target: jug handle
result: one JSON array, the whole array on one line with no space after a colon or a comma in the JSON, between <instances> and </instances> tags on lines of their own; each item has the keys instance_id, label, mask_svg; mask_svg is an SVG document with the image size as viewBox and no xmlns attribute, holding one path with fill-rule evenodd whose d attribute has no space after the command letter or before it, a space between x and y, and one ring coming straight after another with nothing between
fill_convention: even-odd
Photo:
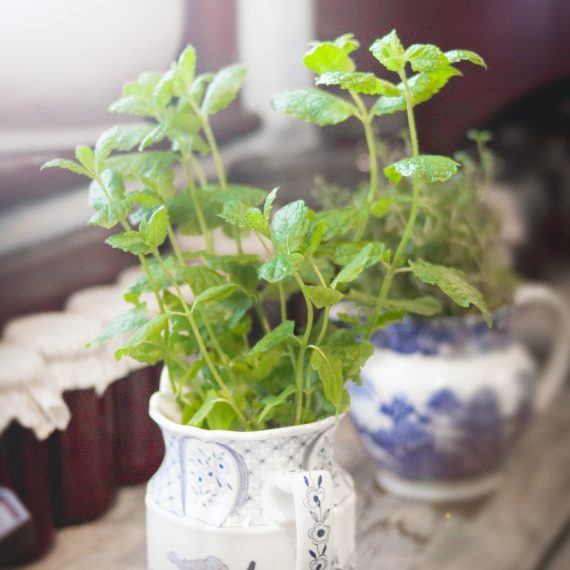
<instances>
[{"instance_id":1,"label":"jug handle","mask_svg":"<svg viewBox=\"0 0 570 570\"><path fill-rule=\"evenodd\" d=\"M267 520L281 526L295 525L296 547L296 570L331 568L333 555L332 539L334 524L334 489L332 477L329 472L322 470L293 472L275 476L264 486L263 495L264 513Z\"/></svg>"},{"instance_id":2,"label":"jug handle","mask_svg":"<svg viewBox=\"0 0 570 570\"><path fill-rule=\"evenodd\" d=\"M538 383L535 408L539 412L546 409L559 391L563 387L570 362L570 310L565 300L551 288L544 285L534 284L527 284L520 287L515 294L515 306L520 306L537 303L544 305L558 315L560 323L560 328L549 357Z\"/></svg>"}]
</instances>

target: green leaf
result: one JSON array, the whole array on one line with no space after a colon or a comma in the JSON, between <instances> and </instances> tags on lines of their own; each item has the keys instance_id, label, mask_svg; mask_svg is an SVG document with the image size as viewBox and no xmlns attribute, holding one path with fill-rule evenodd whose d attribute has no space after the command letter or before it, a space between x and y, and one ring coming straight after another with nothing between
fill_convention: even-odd
<instances>
[{"instance_id":1,"label":"green leaf","mask_svg":"<svg viewBox=\"0 0 570 570\"><path fill-rule=\"evenodd\" d=\"M206 257L208 264L214 269L222 271L230 275L233 282L234 282L245 291L257 295L258 275L257 271L260 263L256 255L250 255L242 254L240 255L215 255Z\"/></svg>"},{"instance_id":2,"label":"green leaf","mask_svg":"<svg viewBox=\"0 0 570 570\"><path fill-rule=\"evenodd\" d=\"M220 402L213 406L213 407L210 411L207 418L208 429L213 430L231 430L234 426L235 421L237 417L235 412L229 403L222 403Z\"/></svg>"},{"instance_id":3,"label":"green leaf","mask_svg":"<svg viewBox=\"0 0 570 570\"><path fill-rule=\"evenodd\" d=\"M260 341L256 343L249 353L249 355L255 355L269 350L279 345L286 340L292 338L294 335L294 329L295 325L294 321L287 320L283 322L264 336Z\"/></svg>"},{"instance_id":4,"label":"green leaf","mask_svg":"<svg viewBox=\"0 0 570 570\"><path fill-rule=\"evenodd\" d=\"M178 96L182 96L184 95L191 96L195 77L196 65L196 53L194 47L191 46L187 46L180 55L177 62L176 71L174 79L175 90Z\"/></svg>"},{"instance_id":5,"label":"green leaf","mask_svg":"<svg viewBox=\"0 0 570 570\"><path fill-rule=\"evenodd\" d=\"M125 180L134 180L139 179L144 176L150 176L154 173L169 169L174 164L178 161L178 155L170 151L149 151L145 152L139 152L116 155L109 158L107 162L107 167L117 173Z\"/></svg>"},{"instance_id":6,"label":"green leaf","mask_svg":"<svg viewBox=\"0 0 570 570\"><path fill-rule=\"evenodd\" d=\"M344 378L358 381L360 377L360 370L373 353L374 349L373 345L369 342L361 340L357 334L352 330L338 329L330 336L328 345L332 350L342 361Z\"/></svg>"},{"instance_id":7,"label":"green leaf","mask_svg":"<svg viewBox=\"0 0 570 570\"><path fill-rule=\"evenodd\" d=\"M339 302L345 296L341 293L331 288L320 286L306 286L310 298L315 307L319 309L332 306Z\"/></svg>"},{"instance_id":8,"label":"green leaf","mask_svg":"<svg viewBox=\"0 0 570 570\"><path fill-rule=\"evenodd\" d=\"M208 114L214 114L225 108L235 99L245 80L247 73L247 68L240 64L233 64L218 71L211 83L208 86L202 105L202 112Z\"/></svg>"},{"instance_id":9,"label":"green leaf","mask_svg":"<svg viewBox=\"0 0 570 570\"><path fill-rule=\"evenodd\" d=\"M71 160L65 159L57 158L46 162L42 165L41 170L52 168L58 168L67 170L86 177L91 177L89 172L85 168L79 164Z\"/></svg>"},{"instance_id":10,"label":"green leaf","mask_svg":"<svg viewBox=\"0 0 570 570\"><path fill-rule=\"evenodd\" d=\"M123 97L111 105L109 111L114 112L127 113L142 116L153 116L156 110L153 101L153 94L156 87L162 77L161 73L150 72L141 74L136 80L126 84L123 88Z\"/></svg>"},{"instance_id":11,"label":"green leaf","mask_svg":"<svg viewBox=\"0 0 570 570\"><path fill-rule=\"evenodd\" d=\"M349 54L355 51L360 47L360 43L356 39L353 33L346 33L336 38L333 42L333 44L342 49L345 53Z\"/></svg>"},{"instance_id":12,"label":"green leaf","mask_svg":"<svg viewBox=\"0 0 570 570\"><path fill-rule=\"evenodd\" d=\"M313 350L311 357L311 366L317 372L323 387L323 391L325 398L334 405L338 413L341 409L344 398L344 383L342 362L339 357L335 355L333 349L327 346L323 346Z\"/></svg>"},{"instance_id":13,"label":"green leaf","mask_svg":"<svg viewBox=\"0 0 570 570\"><path fill-rule=\"evenodd\" d=\"M352 207L346 207L342 208L337 208L320 211L315 214L315 222L325 221L325 231L323 237L323 241L328 241L336 237L342 236L358 228L365 213Z\"/></svg>"},{"instance_id":14,"label":"green leaf","mask_svg":"<svg viewBox=\"0 0 570 570\"><path fill-rule=\"evenodd\" d=\"M272 239L277 254L289 255L300 250L304 242L309 226L308 209L303 200L298 200L280 208L274 215L270 225Z\"/></svg>"},{"instance_id":15,"label":"green leaf","mask_svg":"<svg viewBox=\"0 0 570 570\"><path fill-rule=\"evenodd\" d=\"M177 279L189 285L192 290L193 294L197 296L210 289L227 284L226 279L220 274L213 269L210 268L203 265L194 265L188 267L180 268L177 272Z\"/></svg>"},{"instance_id":16,"label":"green leaf","mask_svg":"<svg viewBox=\"0 0 570 570\"><path fill-rule=\"evenodd\" d=\"M265 200L263 210L263 214L266 224L269 225L270 221L271 213L273 204L276 198L279 188L274 188L267 196Z\"/></svg>"},{"instance_id":17,"label":"green leaf","mask_svg":"<svg viewBox=\"0 0 570 570\"><path fill-rule=\"evenodd\" d=\"M329 258L337 265L344 266L348 264L362 251L365 246L370 246L370 254L366 265L369 266L385 256L385 244L378 242L365 242L343 241L325 244L320 247L319 253Z\"/></svg>"},{"instance_id":18,"label":"green leaf","mask_svg":"<svg viewBox=\"0 0 570 570\"><path fill-rule=\"evenodd\" d=\"M482 67L487 68L487 66L483 58L475 52L469 50L456 49L444 53L449 63L455 63L463 61L467 61Z\"/></svg>"},{"instance_id":19,"label":"green leaf","mask_svg":"<svg viewBox=\"0 0 570 570\"><path fill-rule=\"evenodd\" d=\"M297 268L293 256L285 255L277 255L260 266L258 273L259 277L271 283L274 283L282 280L289 276L293 275L297 270Z\"/></svg>"},{"instance_id":20,"label":"green leaf","mask_svg":"<svg viewBox=\"0 0 570 570\"><path fill-rule=\"evenodd\" d=\"M131 206L129 200L125 198L124 186L121 177L113 172L107 170L102 173L101 178L107 192L105 192L98 182L92 182L89 188L89 204L95 212L89 221L89 223L108 229L112 228L128 216Z\"/></svg>"},{"instance_id":21,"label":"green leaf","mask_svg":"<svg viewBox=\"0 0 570 570\"><path fill-rule=\"evenodd\" d=\"M303 252L306 256L311 256L315 253L322 241L324 237L326 230L326 221L321 219L315 223L313 223L310 227L307 246Z\"/></svg>"},{"instance_id":22,"label":"green leaf","mask_svg":"<svg viewBox=\"0 0 570 570\"><path fill-rule=\"evenodd\" d=\"M297 389L295 385L290 385L281 392L275 396L271 396L267 397L262 400L263 407L259 416L258 421L259 423L263 422L267 419L269 415L275 408L284 404L290 396L296 393Z\"/></svg>"},{"instance_id":23,"label":"green leaf","mask_svg":"<svg viewBox=\"0 0 570 570\"><path fill-rule=\"evenodd\" d=\"M215 75L209 72L207 73L203 73L197 76L194 81L190 92L190 96L197 106L199 106L202 100L205 91L208 84L213 80Z\"/></svg>"},{"instance_id":24,"label":"green leaf","mask_svg":"<svg viewBox=\"0 0 570 570\"><path fill-rule=\"evenodd\" d=\"M219 301L228 297L238 290L238 288L235 284L227 283L226 284L210 288L204 291L195 297L192 310L200 304L211 303L209 302Z\"/></svg>"},{"instance_id":25,"label":"green leaf","mask_svg":"<svg viewBox=\"0 0 570 570\"><path fill-rule=\"evenodd\" d=\"M449 65L449 62L446 56L441 49L434 45L430 44L414 44L406 50L405 55L406 59L410 62L412 69L417 72L432 72Z\"/></svg>"},{"instance_id":26,"label":"green leaf","mask_svg":"<svg viewBox=\"0 0 570 570\"><path fill-rule=\"evenodd\" d=\"M317 81L317 85L337 85L344 89L354 91L358 93L370 95L378 95L399 96L400 92L397 86L390 82L376 77L373 73L357 72L329 72L320 76Z\"/></svg>"},{"instance_id":27,"label":"green leaf","mask_svg":"<svg viewBox=\"0 0 570 570\"><path fill-rule=\"evenodd\" d=\"M106 239L105 243L112 246L113 248L137 255L143 255L148 253L151 251L142 234L137 231L129 231L115 234Z\"/></svg>"},{"instance_id":28,"label":"green leaf","mask_svg":"<svg viewBox=\"0 0 570 570\"><path fill-rule=\"evenodd\" d=\"M366 267L371 253L372 253L372 244L367 244L337 275L333 282L333 287L336 287L338 284L352 282L359 276Z\"/></svg>"},{"instance_id":29,"label":"green leaf","mask_svg":"<svg viewBox=\"0 0 570 570\"><path fill-rule=\"evenodd\" d=\"M128 193L127 197L131 202L139 205L147 209L159 207L163 204L163 200L159 194L150 190L142 190L138 191L133 191Z\"/></svg>"},{"instance_id":30,"label":"green leaf","mask_svg":"<svg viewBox=\"0 0 570 570\"><path fill-rule=\"evenodd\" d=\"M187 423L188 426L200 427L210 414L215 406L219 404L228 404L227 399L217 395L216 391L209 391L206 396L201 406Z\"/></svg>"},{"instance_id":31,"label":"green leaf","mask_svg":"<svg viewBox=\"0 0 570 570\"><path fill-rule=\"evenodd\" d=\"M392 207L395 202L394 198L390 197L382 197L373 203L370 208L370 214L378 218L381 218L387 215L390 211Z\"/></svg>"},{"instance_id":32,"label":"green leaf","mask_svg":"<svg viewBox=\"0 0 570 570\"><path fill-rule=\"evenodd\" d=\"M322 42L315 45L304 55L303 62L306 67L319 75L324 73L337 71L344 72L349 72L355 69L354 63L345 49L331 42Z\"/></svg>"},{"instance_id":33,"label":"green leaf","mask_svg":"<svg viewBox=\"0 0 570 570\"><path fill-rule=\"evenodd\" d=\"M142 304L131 309L125 313L117 316L110 321L104 330L92 343L101 345L107 342L116 335L129 333L134 331L145 325L149 319L146 304Z\"/></svg>"},{"instance_id":34,"label":"green leaf","mask_svg":"<svg viewBox=\"0 0 570 570\"><path fill-rule=\"evenodd\" d=\"M165 314L161 314L147 321L143 326L139 327L131 338L120 348L115 353L115 357L118 359L125 355L132 355L132 349L140 346L147 342L151 341L155 342L160 340L161 334L167 327L169 317Z\"/></svg>"},{"instance_id":35,"label":"green leaf","mask_svg":"<svg viewBox=\"0 0 570 570\"><path fill-rule=\"evenodd\" d=\"M425 183L441 182L445 182L454 176L457 172L460 165L450 158L444 156L432 155L422 155L417 158L406 158L384 168L384 172L387 178L396 184L400 182L402 177L411 177L417 174Z\"/></svg>"},{"instance_id":36,"label":"green leaf","mask_svg":"<svg viewBox=\"0 0 570 570\"><path fill-rule=\"evenodd\" d=\"M168 128L166 124L161 123L151 130L147 134L141 142L140 141L139 150L143 150L160 142L166 137L168 133Z\"/></svg>"},{"instance_id":37,"label":"green leaf","mask_svg":"<svg viewBox=\"0 0 570 570\"><path fill-rule=\"evenodd\" d=\"M243 202L239 200L231 200L224 204L222 212L217 215L230 224L242 228L246 228L248 224L246 216L250 208Z\"/></svg>"},{"instance_id":38,"label":"green leaf","mask_svg":"<svg viewBox=\"0 0 570 570\"><path fill-rule=\"evenodd\" d=\"M429 100L436 94L446 85L450 78L461 75L460 72L450 65L433 72L421 72L411 77L408 81L408 85L412 93L412 101L414 106ZM406 99L404 85L401 83L396 86L400 92L400 96L388 97L380 97L376 102L371 109L373 113L380 116L406 110Z\"/></svg>"},{"instance_id":39,"label":"green leaf","mask_svg":"<svg viewBox=\"0 0 570 570\"><path fill-rule=\"evenodd\" d=\"M348 119L356 113L356 109L348 102L325 91L318 89L300 89L279 94L273 98L272 105L274 110L285 113L294 118L319 125L320 126L338 124Z\"/></svg>"},{"instance_id":40,"label":"green leaf","mask_svg":"<svg viewBox=\"0 0 570 570\"><path fill-rule=\"evenodd\" d=\"M424 296L413 299L393 299L386 301L386 307L392 311L401 311L428 317L434 316L442 312L442 308L441 303L434 297L428 296Z\"/></svg>"},{"instance_id":41,"label":"green leaf","mask_svg":"<svg viewBox=\"0 0 570 570\"><path fill-rule=\"evenodd\" d=\"M87 171L91 173L95 173L97 171L96 167L96 163L94 151L88 146L81 145L76 147L75 154L76 158Z\"/></svg>"},{"instance_id":42,"label":"green leaf","mask_svg":"<svg viewBox=\"0 0 570 570\"><path fill-rule=\"evenodd\" d=\"M168 233L169 223L168 211L164 205L155 210L147 223L142 222L140 229L144 239L150 250L154 250L164 243Z\"/></svg>"},{"instance_id":43,"label":"green leaf","mask_svg":"<svg viewBox=\"0 0 570 570\"><path fill-rule=\"evenodd\" d=\"M409 263L414 275L423 282L427 284L436 286L452 300L461 307L468 307L472 304L479 309L488 325L491 326L492 322L490 314L482 295L479 291L465 280L462 273L455 269L439 265L432 264L423 260L419 260Z\"/></svg>"},{"instance_id":44,"label":"green leaf","mask_svg":"<svg viewBox=\"0 0 570 570\"><path fill-rule=\"evenodd\" d=\"M393 30L383 37L376 40L370 47L370 51L375 58L385 67L389 70L395 72L399 72L404 68L406 61L404 48L395 30Z\"/></svg>"}]
</instances>

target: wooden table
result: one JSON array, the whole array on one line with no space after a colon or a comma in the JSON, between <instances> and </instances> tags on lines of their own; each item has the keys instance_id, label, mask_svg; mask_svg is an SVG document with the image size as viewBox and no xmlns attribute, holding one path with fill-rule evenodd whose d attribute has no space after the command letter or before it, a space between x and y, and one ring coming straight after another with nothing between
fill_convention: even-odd
<instances>
[{"instance_id":1,"label":"wooden table","mask_svg":"<svg viewBox=\"0 0 570 570\"><path fill-rule=\"evenodd\" d=\"M505 481L500 491L487 500L461 506L438 506L399 500L383 493L374 482L374 468L367 459L349 423L343 424L339 432L337 455L340 461L354 476L359 496L359 526L357 534L359 570L561 570L570 568L570 547L562 548L563 554L551 562L547 555L570 519L570 389L566 389L547 414L538 419L523 439L505 470ZM141 570L145 568L144 487L122 489L115 505L108 514L94 523L65 529L58 534L55 548L41 561L25 567L30 570Z\"/></svg>"}]
</instances>

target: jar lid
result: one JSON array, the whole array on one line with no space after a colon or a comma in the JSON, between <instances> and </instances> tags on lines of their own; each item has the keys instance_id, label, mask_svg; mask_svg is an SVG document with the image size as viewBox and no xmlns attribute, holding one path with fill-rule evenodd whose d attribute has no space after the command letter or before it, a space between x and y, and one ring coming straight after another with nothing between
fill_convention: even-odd
<instances>
[{"instance_id":1,"label":"jar lid","mask_svg":"<svg viewBox=\"0 0 570 570\"><path fill-rule=\"evenodd\" d=\"M0 342L0 389L19 387L25 386L42 380L46 372L46 366L44 361L38 351L30 347L4 342Z\"/></svg>"},{"instance_id":2,"label":"jar lid","mask_svg":"<svg viewBox=\"0 0 570 570\"><path fill-rule=\"evenodd\" d=\"M69 297L66 303L66 310L72 313L84 314L99 320L105 325L118 316L128 311L132 306L124 300L122 289L116 285L103 285L88 288L78 291Z\"/></svg>"},{"instance_id":3,"label":"jar lid","mask_svg":"<svg viewBox=\"0 0 570 570\"><path fill-rule=\"evenodd\" d=\"M47 360L66 359L81 357L89 350L86 345L97 337L102 332L102 325L101 321L87 315L57 312L35 314L14 319L7 324L4 331L4 336L7 341L34 348Z\"/></svg>"}]
</instances>

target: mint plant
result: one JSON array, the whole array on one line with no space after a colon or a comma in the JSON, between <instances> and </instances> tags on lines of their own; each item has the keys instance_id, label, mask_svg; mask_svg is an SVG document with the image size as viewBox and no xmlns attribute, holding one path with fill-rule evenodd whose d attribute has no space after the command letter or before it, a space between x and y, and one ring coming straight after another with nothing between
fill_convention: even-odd
<instances>
[{"instance_id":1,"label":"mint plant","mask_svg":"<svg viewBox=\"0 0 570 570\"><path fill-rule=\"evenodd\" d=\"M351 33L343 35L333 41L314 42L303 58L304 65L317 74L316 85L336 86L349 95L351 101L319 88L304 89L283 93L273 99L273 108L289 115L321 126L336 124L354 118L362 123L370 158L370 178L368 191L363 199L343 208L329 210L324 213L325 219L346 217L346 224L352 226L352 238L356 243L365 235L371 217L382 218L398 203L408 206L407 215L393 254L383 243L384 253L381 264L384 270L379 291L371 308L366 309L367 324L362 333L366 339L380 326L409 312L427 315L439 312L440 304L432 297L409 299L390 299L389 294L394 278L400 274L410 274L420 282L437 287L454 302L463 307L473 305L479 309L490 324L490 315L480 292L464 280L461 272L451 267L434 264L424 259L411 259L407 250L420 212L420 198L426 186L451 180L458 172L459 164L450 157L420 154L415 118L415 108L438 93L451 78L462 74L453 64L465 61L485 67L483 59L473 51L455 50L445 52L432 44L414 44L405 49L396 32L392 31L372 44L369 50L385 71L395 73L399 82L390 82L371 73L358 71L350 54L359 48L359 43ZM412 155L384 167L384 174L388 182L397 185L404 179L411 180L411 196L395 195L380 187L378 155L373 124L376 118L398 112L406 112ZM372 104L367 106L362 96L374 96Z\"/></svg>"},{"instance_id":2,"label":"mint plant","mask_svg":"<svg viewBox=\"0 0 570 570\"><path fill-rule=\"evenodd\" d=\"M164 362L168 368L172 392L180 408L182 423L212 429L254 430L309 422L346 410L349 398L343 386L348 378L358 379L359 369L372 352L371 344L358 339L356 331L336 330L320 312L340 301L361 272L381 260L384 250L376 244L355 244L353 254L340 257L336 249L324 244L344 232L341 224L331 224L300 201L276 207L277 192L228 183L210 123L210 116L226 108L237 95L247 72L241 65L232 65L214 73L195 75L195 51L189 46L166 73L146 73L124 87L123 96L110 107L114 111L144 117L145 123L115 127L102 134L94 148L78 146L75 161L55 159L43 166L69 169L91 179L89 199L94 211L91 223L114 231L106 243L136 256L144 273L124 294L134 308L113 320L96 342L105 342L119 333L129 338L116 352L117 359L127 355L148 364ZM287 315L287 298L299 290L306 304L307 322L293 322ZM234 255L217 255L211 230L220 226L236 243ZM241 235L253 231L265 249L266 259L242 253ZM204 250L183 251L177 233L205 236ZM218 178L214 184L207 181L198 157L212 153ZM266 300L279 299L280 321L273 329L266 314ZM152 292L159 311L150 311L141 294ZM175 170L181 170L185 177L182 188L175 186ZM262 336L252 334L254 318L260 324ZM160 142L166 150L150 148Z\"/></svg>"}]
</instances>

